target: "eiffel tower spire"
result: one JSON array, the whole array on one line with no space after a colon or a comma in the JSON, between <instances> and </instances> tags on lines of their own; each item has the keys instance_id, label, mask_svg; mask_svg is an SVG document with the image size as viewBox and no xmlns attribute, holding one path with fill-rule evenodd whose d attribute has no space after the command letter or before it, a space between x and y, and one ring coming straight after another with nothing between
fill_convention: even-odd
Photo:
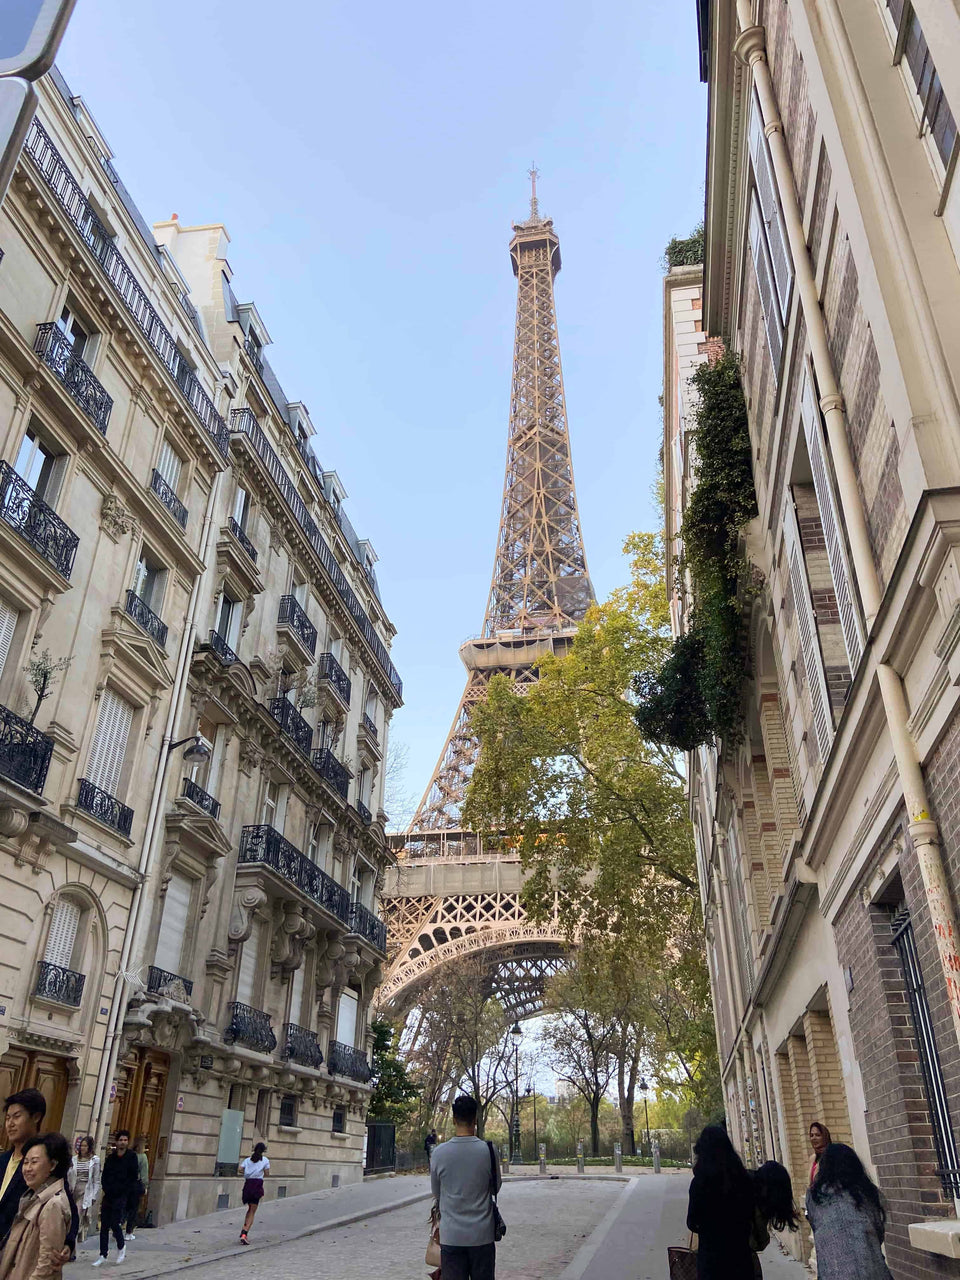
<instances>
[{"instance_id":1,"label":"eiffel tower spire","mask_svg":"<svg viewBox=\"0 0 960 1280\"><path fill-rule=\"evenodd\" d=\"M531 170L531 211L528 220L514 224L509 250L518 286L515 339L505 480L494 570L481 636L460 646L460 655L468 672L467 684L440 758L408 833L460 828L460 809L479 747L468 726L471 710L484 696L491 675L505 673L518 686L536 682L538 663L546 652L564 652L594 597L588 573L579 520L568 433L554 299L554 280L561 267L559 240L551 219L540 217L535 165Z\"/></svg>"}]
</instances>

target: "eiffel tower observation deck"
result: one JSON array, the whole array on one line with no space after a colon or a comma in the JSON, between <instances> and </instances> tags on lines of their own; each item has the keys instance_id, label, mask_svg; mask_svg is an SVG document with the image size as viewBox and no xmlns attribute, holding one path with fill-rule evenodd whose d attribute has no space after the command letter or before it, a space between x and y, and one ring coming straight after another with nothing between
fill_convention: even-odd
<instances>
[{"instance_id":1,"label":"eiffel tower observation deck","mask_svg":"<svg viewBox=\"0 0 960 1280\"><path fill-rule=\"evenodd\" d=\"M536 169L532 168L530 217L514 225L509 251L518 291L505 477L492 580L481 633L459 647L467 673L466 686L432 776L399 851L400 864L384 888L390 920L391 961L380 995L381 1003L404 1004L433 971L458 955L482 950L489 960L490 985L520 1017L536 1008L544 977L556 968L566 946L555 925L533 925L526 920L520 900L521 870L515 855L485 851L482 835L461 828L461 808L479 748L470 726L470 712L485 696L491 676L504 673L518 688L536 681L543 656L566 651L594 596L586 562L572 466L553 286L561 266L560 243L551 219L540 216Z\"/></svg>"}]
</instances>

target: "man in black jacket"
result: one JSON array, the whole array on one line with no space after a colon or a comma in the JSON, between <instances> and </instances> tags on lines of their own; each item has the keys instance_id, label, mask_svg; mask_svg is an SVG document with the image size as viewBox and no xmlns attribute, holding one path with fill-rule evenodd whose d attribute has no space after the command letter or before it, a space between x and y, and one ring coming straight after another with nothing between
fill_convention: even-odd
<instances>
[{"instance_id":1,"label":"man in black jacket","mask_svg":"<svg viewBox=\"0 0 960 1280\"><path fill-rule=\"evenodd\" d=\"M117 1132L115 1151L106 1158L101 1174L102 1200L100 1215L100 1255L91 1265L100 1266L107 1261L111 1230L118 1248L117 1263L125 1261L125 1243L122 1225L131 1198L136 1192L139 1182L139 1164L135 1152L129 1149L130 1134L126 1129Z\"/></svg>"},{"instance_id":2,"label":"man in black jacket","mask_svg":"<svg viewBox=\"0 0 960 1280\"><path fill-rule=\"evenodd\" d=\"M38 1090L29 1087L7 1097L4 1104L4 1126L10 1147L0 1155L0 1245L6 1239L18 1209L20 1199L28 1190L21 1171L23 1145L41 1131L46 1112L46 1100Z\"/></svg>"}]
</instances>

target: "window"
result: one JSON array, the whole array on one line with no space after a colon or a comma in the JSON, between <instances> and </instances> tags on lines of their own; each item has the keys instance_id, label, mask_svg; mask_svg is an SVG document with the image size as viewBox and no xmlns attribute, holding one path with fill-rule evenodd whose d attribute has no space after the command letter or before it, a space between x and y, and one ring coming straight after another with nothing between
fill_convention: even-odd
<instances>
[{"instance_id":1,"label":"window","mask_svg":"<svg viewBox=\"0 0 960 1280\"><path fill-rule=\"evenodd\" d=\"M242 945L238 971L236 1000L240 1003L250 1006L254 1005L259 956L261 928L260 922L256 921L250 936Z\"/></svg>"},{"instance_id":2,"label":"window","mask_svg":"<svg viewBox=\"0 0 960 1280\"><path fill-rule=\"evenodd\" d=\"M283 1094L280 1099L279 1121L278 1122L281 1127L295 1127L297 1119L297 1100L296 1095L288 1094Z\"/></svg>"},{"instance_id":3,"label":"window","mask_svg":"<svg viewBox=\"0 0 960 1280\"><path fill-rule=\"evenodd\" d=\"M332 1132L342 1134L346 1132L346 1108L342 1105L338 1105L334 1107L332 1118Z\"/></svg>"},{"instance_id":4,"label":"window","mask_svg":"<svg viewBox=\"0 0 960 1280\"><path fill-rule=\"evenodd\" d=\"M367 766L360 770L358 777L357 790L357 795L360 802L368 806L370 795L371 771Z\"/></svg>"},{"instance_id":5,"label":"window","mask_svg":"<svg viewBox=\"0 0 960 1280\"><path fill-rule=\"evenodd\" d=\"M783 344L783 331L787 319L793 276L793 266L778 198L773 168L764 131L759 99L754 93L750 119L749 142L754 178L754 190L751 196L749 223L749 241L755 276L764 315L766 334L775 376L779 376Z\"/></svg>"},{"instance_id":6,"label":"window","mask_svg":"<svg viewBox=\"0 0 960 1280\"><path fill-rule=\"evenodd\" d=\"M55 502L61 468L60 464L65 455L56 453L52 447L41 439L33 425L26 433L22 442L13 468L41 500L52 506Z\"/></svg>"},{"instance_id":7,"label":"window","mask_svg":"<svg viewBox=\"0 0 960 1280\"><path fill-rule=\"evenodd\" d=\"M309 1019L302 1016L305 979L305 961L294 972L291 980L288 1022L297 1025L305 1025L309 1024Z\"/></svg>"},{"instance_id":8,"label":"window","mask_svg":"<svg viewBox=\"0 0 960 1280\"><path fill-rule=\"evenodd\" d=\"M243 610L239 601L232 598L225 590L221 597L217 615L216 631L231 649L236 650L239 641Z\"/></svg>"},{"instance_id":9,"label":"window","mask_svg":"<svg viewBox=\"0 0 960 1280\"><path fill-rule=\"evenodd\" d=\"M257 1095L254 1127L261 1136L266 1136L269 1130L271 1107L271 1091L267 1089L259 1089Z\"/></svg>"},{"instance_id":10,"label":"window","mask_svg":"<svg viewBox=\"0 0 960 1280\"><path fill-rule=\"evenodd\" d=\"M928 129L941 161L948 167L957 145L958 132L955 118L944 94L942 85L932 59L919 21L909 0L887 0L887 5L896 26L895 65L906 63L912 78L914 90L920 102L920 115L921 131Z\"/></svg>"},{"instance_id":11,"label":"window","mask_svg":"<svg viewBox=\"0 0 960 1280\"><path fill-rule=\"evenodd\" d=\"M308 596L308 585L306 581L302 581L293 585L292 593L297 602L304 611L306 611Z\"/></svg>"},{"instance_id":12,"label":"window","mask_svg":"<svg viewBox=\"0 0 960 1280\"><path fill-rule=\"evenodd\" d=\"M64 306L58 321L57 325L64 337L65 342L71 349L71 353L78 358L82 358L90 340L89 333L76 317L69 306Z\"/></svg>"},{"instance_id":13,"label":"window","mask_svg":"<svg viewBox=\"0 0 960 1280\"><path fill-rule=\"evenodd\" d=\"M133 591L153 613L159 614L162 606L166 569L147 549L143 547L134 575Z\"/></svg>"},{"instance_id":14,"label":"window","mask_svg":"<svg viewBox=\"0 0 960 1280\"><path fill-rule=\"evenodd\" d=\"M0 676L2 676L5 663L9 654L19 614L16 610L0 597Z\"/></svg>"},{"instance_id":15,"label":"window","mask_svg":"<svg viewBox=\"0 0 960 1280\"><path fill-rule=\"evenodd\" d=\"M82 914L82 909L79 904L68 898L59 897L54 908L43 958L45 962L71 971L75 945Z\"/></svg>"},{"instance_id":16,"label":"window","mask_svg":"<svg viewBox=\"0 0 960 1280\"><path fill-rule=\"evenodd\" d=\"M357 1028L359 1001L358 994L351 989L347 989L342 992L338 1003L335 1040L340 1043L351 1047L355 1047Z\"/></svg>"},{"instance_id":17,"label":"window","mask_svg":"<svg viewBox=\"0 0 960 1280\"><path fill-rule=\"evenodd\" d=\"M265 785L261 811L261 824L265 824L280 830L279 823L281 819L281 790L280 785L272 780L268 780Z\"/></svg>"},{"instance_id":18,"label":"window","mask_svg":"<svg viewBox=\"0 0 960 1280\"><path fill-rule=\"evenodd\" d=\"M262 343L255 332L252 328L248 330L245 341L245 345L248 352L259 369L262 360Z\"/></svg>"},{"instance_id":19,"label":"window","mask_svg":"<svg viewBox=\"0 0 960 1280\"><path fill-rule=\"evenodd\" d=\"M104 688L100 697L96 724L88 758L85 774L85 779L111 796L117 797L120 789L124 759L134 714L134 707L111 688Z\"/></svg>"},{"instance_id":20,"label":"window","mask_svg":"<svg viewBox=\"0 0 960 1280\"><path fill-rule=\"evenodd\" d=\"M315 865L325 868L327 859L327 855L332 829L331 824L319 821L310 825L307 844L307 856Z\"/></svg>"},{"instance_id":21,"label":"window","mask_svg":"<svg viewBox=\"0 0 960 1280\"><path fill-rule=\"evenodd\" d=\"M238 485L234 504L233 517L239 527L242 531L246 532L250 509L250 495L242 486Z\"/></svg>"},{"instance_id":22,"label":"window","mask_svg":"<svg viewBox=\"0 0 960 1280\"><path fill-rule=\"evenodd\" d=\"M730 903L738 945L738 955L745 998L752 989L754 982L753 959L751 945L747 898L740 851L735 827L732 822L728 828L724 848L726 856L728 887L733 899Z\"/></svg>"},{"instance_id":23,"label":"window","mask_svg":"<svg viewBox=\"0 0 960 1280\"><path fill-rule=\"evenodd\" d=\"M365 704L365 713L375 725L378 706L378 700L375 688L371 685L368 691Z\"/></svg>"},{"instance_id":24,"label":"window","mask_svg":"<svg viewBox=\"0 0 960 1280\"><path fill-rule=\"evenodd\" d=\"M171 876L166 890L161 921L155 953L155 965L168 973L179 974L184 940L188 928L193 886L191 880L175 871Z\"/></svg>"},{"instance_id":25,"label":"window","mask_svg":"<svg viewBox=\"0 0 960 1280\"><path fill-rule=\"evenodd\" d=\"M177 494L183 464L182 460L167 440L163 441L155 469L172 491Z\"/></svg>"},{"instance_id":26,"label":"window","mask_svg":"<svg viewBox=\"0 0 960 1280\"><path fill-rule=\"evenodd\" d=\"M810 698L817 744L821 760L826 761L832 739L832 723L829 698L819 644L816 622L803 554L796 512L792 495L788 493L784 506L783 530L784 534L784 551L796 615L800 647Z\"/></svg>"}]
</instances>

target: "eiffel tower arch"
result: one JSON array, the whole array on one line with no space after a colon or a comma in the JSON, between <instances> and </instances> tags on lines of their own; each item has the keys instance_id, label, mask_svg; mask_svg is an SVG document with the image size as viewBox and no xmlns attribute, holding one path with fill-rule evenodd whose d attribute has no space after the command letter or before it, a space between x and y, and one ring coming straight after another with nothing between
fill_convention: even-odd
<instances>
[{"instance_id":1,"label":"eiffel tower arch","mask_svg":"<svg viewBox=\"0 0 960 1280\"><path fill-rule=\"evenodd\" d=\"M530 218L514 225L509 251L518 291L505 479L493 574L481 634L459 647L467 673L466 686L432 776L408 830L399 843L397 867L388 873L383 895L391 941L388 969L379 993L380 1006L400 1012L416 1002L417 993L452 961L470 954L484 957L483 980L515 1017L528 1017L541 1007L545 982L563 963L570 946L555 920L533 923L522 905L522 872L517 857L484 850L482 837L461 827L461 808L479 748L470 728L470 712L485 697L491 676L503 673L519 690L536 682L540 663L546 653L563 654L572 643L578 626L594 599L582 538L570 449L554 297L554 282L561 265L560 244L551 219L540 216L536 186L537 172L533 168Z\"/></svg>"}]
</instances>

